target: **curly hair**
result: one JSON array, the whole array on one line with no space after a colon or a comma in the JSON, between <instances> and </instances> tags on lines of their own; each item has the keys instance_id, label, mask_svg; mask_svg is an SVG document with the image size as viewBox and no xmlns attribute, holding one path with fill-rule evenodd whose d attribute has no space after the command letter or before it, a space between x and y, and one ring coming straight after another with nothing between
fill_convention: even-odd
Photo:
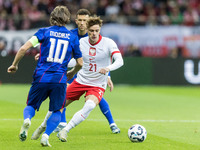
<instances>
[{"instance_id":1,"label":"curly hair","mask_svg":"<svg viewBox=\"0 0 200 150\"><path fill-rule=\"evenodd\" d=\"M70 15L71 15L67 7L65 6L57 6L57 8L56 6L52 12L51 11L50 18L50 23L52 26L55 25L60 26L64 26L70 22Z\"/></svg>"},{"instance_id":2,"label":"curly hair","mask_svg":"<svg viewBox=\"0 0 200 150\"><path fill-rule=\"evenodd\" d=\"M103 20L100 19L100 17L94 16L92 17L90 17L87 21L87 26L88 30L91 26L95 25L99 25L101 27L103 23Z\"/></svg>"}]
</instances>

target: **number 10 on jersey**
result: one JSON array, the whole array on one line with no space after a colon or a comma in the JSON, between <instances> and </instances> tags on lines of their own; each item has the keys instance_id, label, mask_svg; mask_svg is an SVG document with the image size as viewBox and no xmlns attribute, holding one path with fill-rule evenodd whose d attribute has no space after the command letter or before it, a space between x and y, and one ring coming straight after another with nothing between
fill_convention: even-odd
<instances>
[{"instance_id":1,"label":"number 10 on jersey","mask_svg":"<svg viewBox=\"0 0 200 150\"><path fill-rule=\"evenodd\" d=\"M65 54L66 55L69 42L67 40L63 40L59 39L57 41L57 45L56 43L56 39L54 38L50 38L51 46L50 45L49 56L47 58L47 62L54 62L62 64L65 58ZM60 59L59 57L61 52L61 48L63 44L63 49ZM54 53L54 49L55 51L55 56ZM53 56L54 54L54 58Z\"/></svg>"}]
</instances>

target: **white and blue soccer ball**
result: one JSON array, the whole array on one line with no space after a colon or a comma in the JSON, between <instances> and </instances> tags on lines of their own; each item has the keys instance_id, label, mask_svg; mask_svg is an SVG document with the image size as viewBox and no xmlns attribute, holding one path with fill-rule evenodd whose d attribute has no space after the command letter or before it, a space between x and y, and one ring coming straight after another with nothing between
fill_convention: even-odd
<instances>
[{"instance_id":1,"label":"white and blue soccer ball","mask_svg":"<svg viewBox=\"0 0 200 150\"><path fill-rule=\"evenodd\" d=\"M133 142L142 142L146 139L147 135L147 132L145 128L141 125L137 124L133 125L128 129L128 135L129 139Z\"/></svg>"}]
</instances>

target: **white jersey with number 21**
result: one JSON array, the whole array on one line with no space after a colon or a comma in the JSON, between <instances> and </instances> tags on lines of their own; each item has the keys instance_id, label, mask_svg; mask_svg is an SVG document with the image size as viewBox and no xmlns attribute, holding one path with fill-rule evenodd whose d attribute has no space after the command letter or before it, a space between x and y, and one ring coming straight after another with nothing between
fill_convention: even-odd
<instances>
[{"instance_id":1,"label":"white jersey with number 21","mask_svg":"<svg viewBox=\"0 0 200 150\"><path fill-rule=\"evenodd\" d=\"M106 67L110 69L110 71L115 70L123 65L123 60L120 52L116 44L112 39L106 37L102 37L100 34L99 40L96 44L93 45L89 43L89 38L87 37L80 39L80 49L82 53L83 59L83 65L82 69L78 72L76 81L81 84L93 86L98 87L102 87L100 88L106 89L107 85L108 72L106 75L99 73L100 68L106 68ZM114 60L113 64L112 62L112 57Z\"/></svg>"}]
</instances>

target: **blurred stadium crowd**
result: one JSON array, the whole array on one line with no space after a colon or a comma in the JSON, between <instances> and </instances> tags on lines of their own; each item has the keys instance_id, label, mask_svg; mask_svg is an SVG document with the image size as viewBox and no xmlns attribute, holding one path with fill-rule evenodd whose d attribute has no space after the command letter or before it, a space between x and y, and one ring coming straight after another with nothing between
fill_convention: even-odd
<instances>
[{"instance_id":1,"label":"blurred stadium crowd","mask_svg":"<svg viewBox=\"0 0 200 150\"><path fill-rule=\"evenodd\" d=\"M75 14L79 8L87 8L92 14L96 14L103 17L104 22L110 23L111 22L123 24L140 25L166 25L175 24L188 26L192 26L199 25L200 15L200 4L199 0L0 0L0 30L23 30L45 26L49 25L48 22L48 17L50 13L54 7L60 4L68 6L69 9L72 15L72 25L74 22Z\"/></svg>"},{"instance_id":2,"label":"blurred stadium crowd","mask_svg":"<svg viewBox=\"0 0 200 150\"><path fill-rule=\"evenodd\" d=\"M81 8L85 8L89 10L92 14L96 14L101 17L104 21L104 23L116 23L126 25L143 26L159 26L178 25L191 27L200 26L200 0L0 0L0 31L16 31L23 30L34 29L46 26L49 26L49 16L51 11L58 5L66 5L69 9L71 13L71 23L72 27L75 27L75 19L77 10ZM136 45L131 44L124 48L121 48L123 56L145 56L141 53L145 51ZM0 41L0 48L1 56L5 56L8 54L16 53L15 49L18 49L19 46L15 46L17 42L13 41L12 47L10 52L5 50L6 45L8 46L7 42L1 38ZM182 50L183 52L181 45L169 50L165 56L176 58L182 56Z\"/></svg>"}]
</instances>

